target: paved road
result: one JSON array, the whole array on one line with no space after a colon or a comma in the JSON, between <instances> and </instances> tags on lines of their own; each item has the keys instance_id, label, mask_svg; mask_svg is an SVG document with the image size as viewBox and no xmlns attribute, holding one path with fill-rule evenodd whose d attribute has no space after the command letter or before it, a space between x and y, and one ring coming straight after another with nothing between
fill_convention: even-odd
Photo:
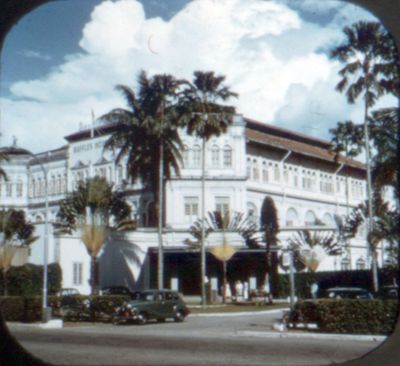
<instances>
[{"instance_id":1,"label":"paved road","mask_svg":"<svg viewBox=\"0 0 400 366\"><path fill-rule=\"evenodd\" d=\"M47 330L21 325L9 324L11 331L28 351L45 361L60 365L266 365L314 365L329 364L357 358L378 346L377 342L304 339L263 338L243 336L241 331L250 330L271 330L271 326L280 314L253 314L230 317L202 317L190 316L185 323L155 323L142 326L129 325L125 326L115 326L107 324L95 325L84 325Z\"/></svg>"}]
</instances>

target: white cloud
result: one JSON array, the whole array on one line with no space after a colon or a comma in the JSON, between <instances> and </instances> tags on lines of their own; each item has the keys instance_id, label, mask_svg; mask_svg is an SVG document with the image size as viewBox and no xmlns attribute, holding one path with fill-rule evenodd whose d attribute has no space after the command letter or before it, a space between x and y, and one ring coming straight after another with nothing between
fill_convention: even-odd
<instances>
[{"instance_id":1,"label":"white cloud","mask_svg":"<svg viewBox=\"0 0 400 366\"><path fill-rule=\"evenodd\" d=\"M50 61L52 58L50 55L44 54L41 53L33 50L24 50L19 53L24 57L29 58L38 59L46 61Z\"/></svg>"},{"instance_id":2,"label":"white cloud","mask_svg":"<svg viewBox=\"0 0 400 366\"><path fill-rule=\"evenodd\" d=\"M37 151L57 147L63 144L62 136L77 129L79 122L89 123L91 107L98 116L115 107L124 105L124 100L114 91L114 86L119 83L135 86L137 73L143 68L150 74L168 72L178 77L191 78L194 70L211 70L227 76L227 82L233 90L239 93L239 99L235 103L239 112L249 117L294 128L304 127L310 119L310 101L319 100L324 120L335 122L337 118L352 110L335 91L334 63L319 50L341 38L340 28L332 24L324 28L314 24L304 22L297 13L280 2L256 0L199 0L191 2L168 21L157 18L147 19L140 3L134 0L104 1L93 10L90 21L84 26L79 44L82 49L82 53L66 57L64 63L49 73L46 78L17 82L10 88L15 99L3 100L3 116L6 125L5 142L10 141L10 136L17 135L22 145ZM41 131L34 140L30 137L33 131Z\"/></svg>"}]
</instances>

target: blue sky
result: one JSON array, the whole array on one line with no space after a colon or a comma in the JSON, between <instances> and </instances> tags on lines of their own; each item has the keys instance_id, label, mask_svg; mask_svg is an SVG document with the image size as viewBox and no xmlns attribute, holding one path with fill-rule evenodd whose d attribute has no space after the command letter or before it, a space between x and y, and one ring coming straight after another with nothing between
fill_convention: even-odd
<instances>
[{"instance_id":1,"label":"blue sky","mask_svg":"<svg viewBox=\"0 0 400 366\"><path fill-rule=\"evenodd\" d=\"M165 72L190 79L194 70L211 70L226 75L227 84L240 95L234 103L238 112L248 117L320 137L329 138L328 130L341 120L347 119L362 122L362 106L349 106L343 96L333 90L338 80L337 72L340 65L327 57L327 51L342 39L342 27L361 19L374 19L369 13L353 5L340 1L288 0L271 1L257 0L114 0L66 0L44 5L23 18L8 35L2 54L1 96L2 122L2 145L11 144L12 136L17 136L19 145L37 152L58 147L65 143L63 136L77 130L81 124L90 123L92 109L97 117L115 107L124 107L124 101L113 87L120 83L134 87L137 74L142 68L150 74ZM33 140L32 132L40 131Z\"/></svg>"}]
</instances>

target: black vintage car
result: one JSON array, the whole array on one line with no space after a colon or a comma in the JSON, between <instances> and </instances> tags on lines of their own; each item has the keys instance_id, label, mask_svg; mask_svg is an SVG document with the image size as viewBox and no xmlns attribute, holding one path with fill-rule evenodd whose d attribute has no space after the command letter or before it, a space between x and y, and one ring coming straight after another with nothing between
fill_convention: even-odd
<instances>
[{"instance_id":1,"label":"black vintage car","mask_svg":"<svg viewBox=\"0 0 400 366\"><path fill-rule=\"evenodd\" d=\"M177 291L165 290L148 290L136 294L133 300L125 302L119 307L116 310L112 317L113 324L118 324L132 322L142 325L146 323L150 320L155 320L161 322L168 318L174 319L177 322L182 322L189 313L189 311L185 303Z\"/></svg>"}]
</instances>

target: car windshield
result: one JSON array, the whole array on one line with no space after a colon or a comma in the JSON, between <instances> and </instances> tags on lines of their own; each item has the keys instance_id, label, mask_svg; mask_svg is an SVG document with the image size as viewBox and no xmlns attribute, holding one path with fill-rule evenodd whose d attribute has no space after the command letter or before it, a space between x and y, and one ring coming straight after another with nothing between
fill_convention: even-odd
<instances>
[{"instance_id":1,"label":"car windshield","mask_svg":"<svg viewBox=\"0 0 400 366\"><path fill-rule=\"evenodd\" d=\"M142 293L138 293L135 295L135 299L145 301L153 301L155 298L155 293L153 292L140 292Z\"/></svg>"}]
</instances>

